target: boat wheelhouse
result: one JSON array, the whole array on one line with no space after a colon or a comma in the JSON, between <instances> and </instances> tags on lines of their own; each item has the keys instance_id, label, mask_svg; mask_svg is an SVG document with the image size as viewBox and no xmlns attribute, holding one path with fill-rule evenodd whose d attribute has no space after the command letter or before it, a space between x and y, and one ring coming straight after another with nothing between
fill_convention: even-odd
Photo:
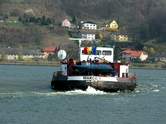
<instances>
[{"instance_id":1,"label":"boat wheelhouse","mask_svg":"<svg viewBox=\"0 0 166 124\"><path fill-rule=\"evenodd\" d=\"M113 63L114 59L114 50L113 48L103 47L81 47L80 50L80 61L83 61L92 60L92 61L97 59L97 58L101 60L102 59L109 62Z\"/></svg>"}]
</instances>

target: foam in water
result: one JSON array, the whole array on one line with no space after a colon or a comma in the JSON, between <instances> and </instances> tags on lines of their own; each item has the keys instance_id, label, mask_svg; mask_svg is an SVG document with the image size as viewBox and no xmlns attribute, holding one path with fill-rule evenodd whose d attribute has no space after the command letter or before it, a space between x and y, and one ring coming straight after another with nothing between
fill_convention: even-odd
<instances>
[{"instance_id":1,"label":"foam in water","mask_svg":"<svg viewBox=\"0 0 166 124\"><path fill-rule=\"evenodd\" d=\"M153 92L159 92L161 90L157 89L154 89Z\"/></svg>"},{"instance_id":2,"label":"foam in water","mask_svg":"<svg viewBox=\"0 0 166 124\"><path fill-rule=\"evenodd\" d=\"M106 92L100 91L93 88L89 86L86 91L80 90L76 90L64 92L64 94L69 95L81 94L94 95L99 95L108 94Z\"/></svg>"},{"instance_id":3,"label":"foam in water","mask_svg":"<svg viewBox=\"0 0 166 124\"><path fill-rule=\"evenodd\" d=\"M159 85L153 84L152 87L152 91L155 92L159 92L160 90L159 89Z\"/></svg>"},{"instance_id":4,"label":"foam in water","mask_svg":"<svg viewBox=\"0 0 166 124\"><path fill-rule=\"evenodd\" d=\"M58 95L81 95L79 94L86 95L103 95L108 93L101 91L100 91L93 88L89 86L86 91L81 90L77 90L62 92L51 92L47 93L49 92L45 93L37 92L33 92L34 94L39 95L53 96Z\"/></svg>"}]
</instances>

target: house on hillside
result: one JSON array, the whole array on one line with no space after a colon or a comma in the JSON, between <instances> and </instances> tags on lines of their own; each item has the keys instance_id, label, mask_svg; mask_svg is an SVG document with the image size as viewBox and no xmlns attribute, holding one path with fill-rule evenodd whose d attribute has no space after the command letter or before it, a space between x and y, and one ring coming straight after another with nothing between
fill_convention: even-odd
<instances>
[{"instance_id":1,"label":"house on hillside","mask_svg":"<svg viewBox=\"0 0 166 124\"><path fill-rule=\"evenodd\" d=\"M57 47L46 47L48 48L43 48L42 51L43 55L44 53L45 58L48 58L49 55L53 55L59 51L59 48Z\"/></svg>"},{"instance_id":2,"label":"house on hillside","mask_svg":"<svg viewBox=\"0 0 166 124\"><path fill-rule=\"evenodd\" d=\"M2 48L0 49L1 59L3 55L3 59L6 60L10 61L14 61L19 59L19 55L20 51L16 49L10 48Z\"/></svg>"},{"instance_id":3,"label":"house on hillside","mask_svg":"<svg viewBox=\"0 0 166 124\"><path fill-rule=\"evenodd\" d=\"M81 29L93 30L97 30L97 24L93 22L89 21L83 22L85 21L81 21Z\"/></svg>"},{"instance_id":4,"label":"house on hillside","mask_svg":"<svg viewBox=\"0 0 166 124\"><path fill-rule=\"evenodd\" d=\"M11 61L24 60L22 61L32 60L37 59L35 60L40 59L48 59L44 57L46 56L39 50L22 50L14 48L1 48L0 51L1 58L2 60L2 56L3 54L3 59L6 60Z\"/></svg>"},{"instance_id":5,"label":"house on hillside","mask_svg":"<svg viewBox=\"0 0 166 124\"><path fill-rule=\"evenodd\" d=\"M87 39L87 40L91 41L96 39L96 34L90 33L83 33L81 34L83 39Z\"/></svg>"},{"instance_id":6,"label":"house on hillside","mask_svg":"<svg viewBox=\"0 0 166 124\"><path fill-rule=\"evenodd\" d=\"M118 31L119 26L117 22L116 22L114 19L111 23L106 25L106 28L110 31L114 32Z\"/></svg>"},{"instance_id":7,"label":"house on hillside","mask_svg":"<svg viewBox=\"0 0 166 124\"><path fill-rule=\"evenodd\" d=\"M24 12L26 15L35 16L35 13L33 9L29 8L30 9L26 9Z\"/></svg>"},{"instance_id":8,"label":"house on hillside","mask_svg":"<svg viewBox=\"0 0 166 124\"><path fill-rule=\"evenodd\" d=\"M129 49L124 49L126 50L122 51L122 58L126 60L127 61L132 61L138 59L141 61L146 61L148 57L148 53L147 55L144 51L140 51Z\"/></svg>"},{"instance_id":9,"label":"house on hillside","mask_svg":"<svg viewBox=\"0 0 166 124\"><path fill-rule=\"evenodd\" d=\"M112 36L111 34L111 38L116 41L121 42L125 42L129 41L128 35L120 35L122 34L118 35L113 34Z\"/></svg>"},{"instance_id":10,"label":"house on hillside","mask_svg":"<svg viewBox=\"0 0 166 124\"><path fill-rule=\"evenodd\" d=\"M62 21L62 27L69 28L71 28L72 24L71 23L68 19L66 19Z\"/></svg>"},{"instance_id":11,"label":"house on hillside","mask_svg":"<svg viewBox=\"0 0 166 124\"><path fill-rule=\"evenodd\" d=\"M13 61L11 60L15 61L13 60L18 60L19 56L18 54L12 53L13 54L8 54L5 56L6 60Z\"/></svg>"},{"instance_id":12,"label":"house on hillside","mask_svg":"<svg viewBox=\"0 0 166 124\"><path fill-rule=\"evenodd\" d=\"M22 51L21 55L20 56L21 59L24 60L34 60L43 59L47 59L44 54L45 53L40 52L42 51L34 50L25 50L27 51Z\"/></svg>"}]
</instances>

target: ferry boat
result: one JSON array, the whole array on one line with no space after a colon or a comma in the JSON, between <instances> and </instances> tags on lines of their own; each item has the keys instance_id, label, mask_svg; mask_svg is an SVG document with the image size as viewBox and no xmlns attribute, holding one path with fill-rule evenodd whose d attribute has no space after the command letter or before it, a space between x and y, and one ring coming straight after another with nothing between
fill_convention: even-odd
<instances>
[{"instance_id":1,"label":"ferry boat","mask_svg":"<svg viewBox=\"0 0 166 124\"><path fill-rule=\"evenodd\" d=\"M106 47L80 47L79 50L80 57L77 61L71 58L67 60L66 57L66 53L63 49L58 52L58 58L62 59L61 60L61 64L59 68L55 73L54 71L53 77L51 83L51 88L57 91L68 91L77 89L86 90L89 86L94 88L97 90L99 90L107 92L113 92L129 90L132 91L136 88L136 76L134 75L130 75L129 72L129 64L127 63L118 62L114 62L114 48Z\"/></svg>"}]
</instances>

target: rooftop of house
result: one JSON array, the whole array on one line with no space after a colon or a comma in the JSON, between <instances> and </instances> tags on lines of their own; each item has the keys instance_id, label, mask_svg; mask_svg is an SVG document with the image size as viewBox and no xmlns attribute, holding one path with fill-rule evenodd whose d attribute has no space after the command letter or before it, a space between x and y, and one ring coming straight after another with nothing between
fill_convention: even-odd
<instances>
[{"instance_id":1,"label":"rooftop of house","mask_svg":"<svg viewBox=\"0 0 166 124\"><path fill-rule=\"evenodd\" d=\"M56 52L60 49L56 47L46 47L48 48L44 48L43 47L42 52L53 53L51 52Z\"/></svg>"},{"instance_id":2,"label":"rooftop of house","mask_svg":"<svg viewBox=\"0 0 166 124\"><path fill-rule=\"evenodd\" d=\"M132 56L132 57L136 57L136 58L141 56L141 55L143 51L134 50L130 49L125 49L125 50L121 52L124 54L126 54Z\"/></svg>"},{"instance_id":3,"label":"rooftop of house","mask_svg":"<svg viewBox=\"0 0 166 124\"><path fill-rule=\"evenodd\" d=\"M93 24L97 24L95 22L89 21L83 21L80 23L84 24L86 23Z\"/></svg>"}]
</instances>

